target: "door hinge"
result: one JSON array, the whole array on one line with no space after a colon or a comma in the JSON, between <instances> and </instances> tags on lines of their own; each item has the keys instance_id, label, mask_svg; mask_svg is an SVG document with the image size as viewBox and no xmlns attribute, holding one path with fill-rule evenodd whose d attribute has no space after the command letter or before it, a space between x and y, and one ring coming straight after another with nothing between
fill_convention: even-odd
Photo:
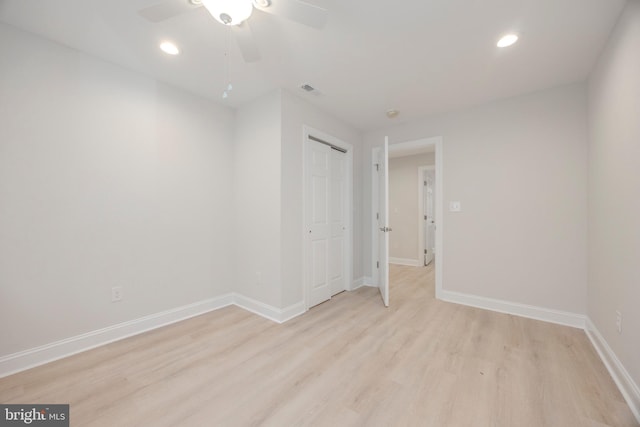
<instances>
[{"instance_id":1,"label":"door hinge","mask_svg":"<svg viewBox=\"0 0 640 427\"><path fill-rule=\"evenodd\" d=\"M376 213L376 219L379 220L379 213Z\"/></svg>"},{"instance_id":2,"label":"door hinge","mask_svg":"<svg viewBox=\"0 0 640 427\"><path fill-rule=\"evenodd\" d=\"M424 220L427 220L427 215L424 215Z\"/></svg>"},{"instance_id":3,"label":"door hinge","mask_svg":"<svg viewBox=\"0 0 640 427\"><path fill-rule=\"evenodd\" d=\"M380 269L379 268L379 261L377 261L376 266L376 268Z\"/></svg>"},{"instance_id":4,"label":"door hinge","mask_svg":"<svg viewBox=\"0 0 640 427\"><path fill-rule=\"evenodd\" d=\"M425 183L422 185L427 186L427 181L422 181Z\"/></svg>"},{"instance_id":5,"label":"door hinge","mask_svg":"<svg viewBox=\"0 0 640 427\"><path fill-rule=\"evenodd\" d=\"M376 169L376 171L379 171L379 164L376 163L375 165Z\"/></svg>"},{"instance_id":6,"label":"door hinge","mask_svg":"<svg viewBox=\"0 0 640 427\"><path fill-rule=\"evenodd\" d=\"M427 249L425 249L424 252L425 256L428 252Z\"/></svg>"}]
</instances>

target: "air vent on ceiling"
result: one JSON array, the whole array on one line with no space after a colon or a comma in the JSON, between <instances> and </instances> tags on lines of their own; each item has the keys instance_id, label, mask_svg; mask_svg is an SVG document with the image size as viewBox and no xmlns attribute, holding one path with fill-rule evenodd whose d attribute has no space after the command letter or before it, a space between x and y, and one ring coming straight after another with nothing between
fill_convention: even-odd
<instances>
[{"instance_id":1,"label":"air vent on ceiling","mask_svg":"<svg viewBox=\"0 0 640 427\"><path fill-rule=\"evenodd\" d=\"M305 83L300 86L300 87L302 90L306 92L317 96L322 94L321 93L320 91L309 84L307 83Z\"/></svg>"}]
</instances>

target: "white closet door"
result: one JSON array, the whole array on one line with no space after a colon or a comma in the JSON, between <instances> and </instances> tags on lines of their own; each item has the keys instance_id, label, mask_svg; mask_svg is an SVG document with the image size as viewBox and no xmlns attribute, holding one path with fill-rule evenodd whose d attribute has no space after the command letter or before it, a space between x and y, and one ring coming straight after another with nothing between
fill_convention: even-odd
<instances>
[{"instance_id":1,"label":"white closet door","mask_svg":"<svg viewBox=\"0 0 640 427\"><path fill-rule=\"evenodd\" d=\"M331 292L329 280L329 249L331 237L330 220L330 194L331 154L332 150L329 146L310 140L307 141L306 160L307 172L306 181L307 189L306 193L308 198L306 215L307 221L307 259L306 268L308 296L308 304L310 308L331 298Z\"/></svg>"}]
</instances>

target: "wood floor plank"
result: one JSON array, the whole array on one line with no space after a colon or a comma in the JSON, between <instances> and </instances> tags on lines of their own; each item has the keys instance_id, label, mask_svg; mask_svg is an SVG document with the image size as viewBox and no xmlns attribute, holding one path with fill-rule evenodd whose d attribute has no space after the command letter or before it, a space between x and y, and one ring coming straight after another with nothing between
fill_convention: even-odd
<instances>
[{"instance_id":1,"label":"wood floor plank","mask_svg":"<svg viewBox=\"0 0 640 427\"><path fill-rule=\"evenodd\" d=\"M235 307L229 307L26 371L0 380L0 403L71 403L72 426L409 426L539 427L544 426L626 427L638 424L586 336L581 330L434 300L434 274L431 267L420 268L391 265L391 307L384 307L377 289L366 287L339 295L281 326Z\"/></svg>"}]
</instances>

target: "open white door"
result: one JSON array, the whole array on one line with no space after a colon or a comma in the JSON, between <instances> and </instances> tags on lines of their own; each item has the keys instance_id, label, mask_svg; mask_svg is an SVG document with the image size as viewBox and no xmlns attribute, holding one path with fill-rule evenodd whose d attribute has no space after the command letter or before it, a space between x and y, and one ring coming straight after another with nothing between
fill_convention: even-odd
<instances>
[{"instance_id":1,"label":"open white door","mask_svg":"<svg viewBox=\"0 0 640 427\"><path fill-rule=\"evenodd\" d=\"M434 198L434 186L433 179L429 172L425 170L424 175L424 188L423 192L424 200L424 222L425 237L424 235L425 242L424 265L427 266L434 260L435 236Z\"/></svg>"},{"instance_id":2,"label":"open white door","mask_svg":"<svg viewBox=\"0 0 640 427\"><path fill-rule=\"evenodd\" d=\"M378 237L379 286L380 292L385 306L389 306L389 271L388 267L389 259L389 232L391 231L388 220L389 216L388 207L389 203L388 190L389 185L388 178L388 137L385 137L385 141L383 146L379 153L379 158L377 159L378 177L379 183L378 188L379 192L378 203L379 203L378 210L378 230L379 239Z\"/></svg>"}]
</instances>

